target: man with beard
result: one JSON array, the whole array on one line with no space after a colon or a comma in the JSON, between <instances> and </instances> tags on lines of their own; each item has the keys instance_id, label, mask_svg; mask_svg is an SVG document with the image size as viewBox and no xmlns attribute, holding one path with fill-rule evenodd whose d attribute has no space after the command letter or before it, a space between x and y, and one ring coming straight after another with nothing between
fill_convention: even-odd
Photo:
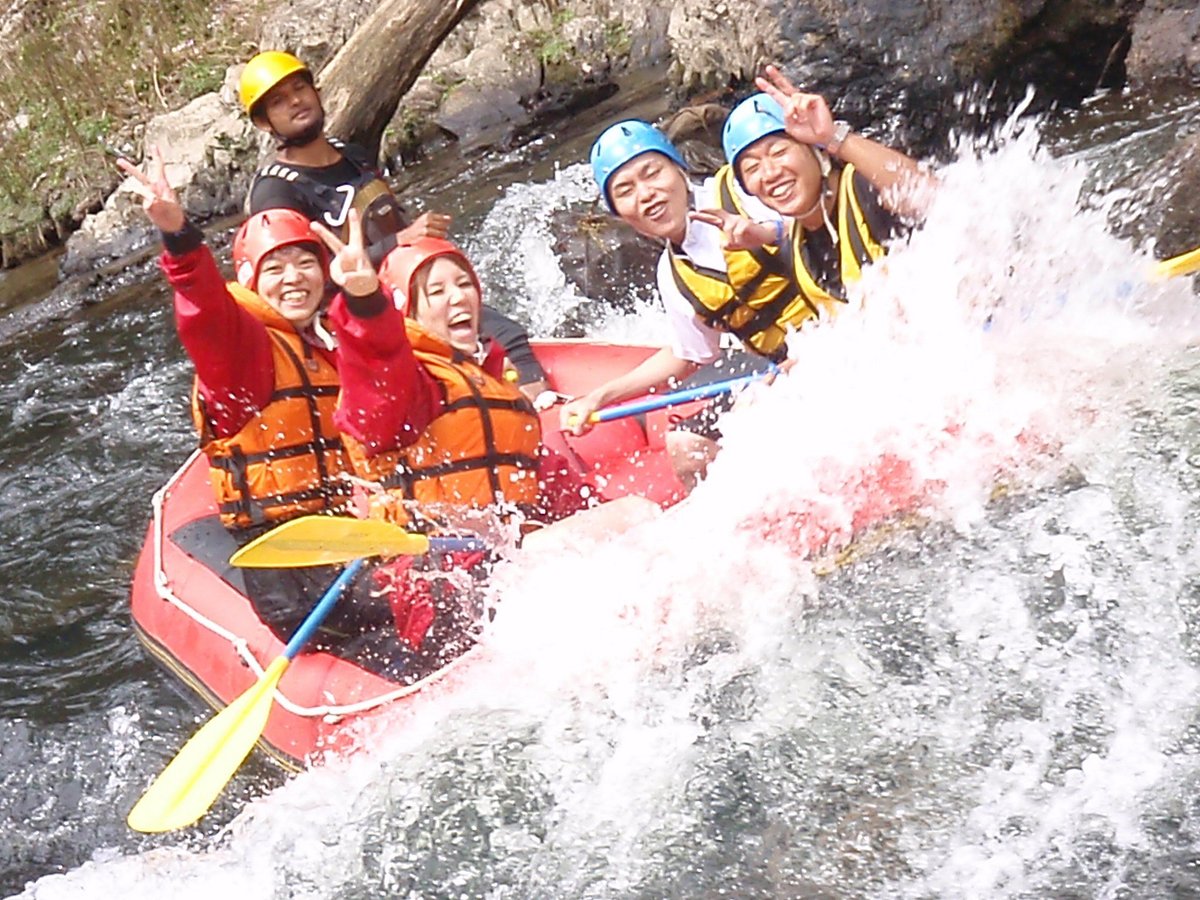
<instances>
[{"instance_id":1,"label":"man with beard","mask_svg":"<svg viewBox=\"0 0 1200 900\"><path fill-rule=\"evenodd\" d=\"M358 210L371 263L378 269L389 252L400 244L408 244L423 237L446 238L452 218L446 213L426 212L410 223L400 203L363 148L325 135L325 113L310 69L292 54L274 50L259 53L246 64L239 82L239 99L255 126L271 135L276 143L276 156L255 174L247 200L247 214L275 208L291 208L323 224L346 241L348 213ZM525 328L494 309L484 308L483 331L504 347L518 374L522 391L530 398L553 402L544 373L533 354Z\"/></svg>"}]
</instances>

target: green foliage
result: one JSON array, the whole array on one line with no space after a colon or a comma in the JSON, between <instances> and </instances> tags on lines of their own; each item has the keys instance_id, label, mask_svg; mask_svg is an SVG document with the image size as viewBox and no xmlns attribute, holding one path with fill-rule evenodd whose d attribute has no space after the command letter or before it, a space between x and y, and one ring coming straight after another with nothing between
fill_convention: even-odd
<instances>
[{"instance_id":1,"label":"green foliage","mask_svg":"<svg viewBox=\"0 0 1200 900\"><path fill-rule=\"evenodd\" d=\"M239 20L213 15L218 0L44 0L27 6L22 26L10 36L14 48L0 51L0 139L5 151L0 157L0 234L51 213L60 218L109 187L116 176L111 158L101 150L100 140L116 144L128 142L134 125L220 86L226 67L246 55L243 48L255 16L254 4L248 4Z\"/></svg>"},{"instance_id":2,"label":"green foliage","mask_svg":"<svg viewBox=\"0 0 1200 900\"><path fill-rule=\"evenodd\" d=\"M543 64L552 66L564 63L569 59L574 48L561 33L534 32L537 49L537 56Z\"/></svg>"},{"instance_id":3,"label":"green foliage","mask_svg":"<svg viewBox=\"0 0 1200 900\"><path fill-rule=\"evenodd\" d=\"M432 84L444 94L447 94L455 88L464 83L467 79L461 76L451 76L448 72L436 72L431 78Z\"/></svg>"},{"instance_id":4,"label":"green foliage","mask_svg":"<svg viewBox=\"0 0 1200 900\"><path fill-rule=\"evenodd\" d=\"M632 39L627 26L622 20L608 20L605 24L604 33L605 45L610 52L616 56L624 56L630 52L632 45Z\"/></svg>"},{"instance_id":5,"label":"green foliage","mask_svg":"<svg viewBox=\"0 0 1200 900\"><path fill-rule=\"evenodd\" d=\"M419 143L423 132L429 125L429 120L423 115L410 107L401 107L400 114L397 122L385 129L383 137L383 145L389 152L398 154L402 157L412 153Z\"/></svg>"},{"instance_id":6,"label":"green foliage","mask_svg":"<svg viewBox=\"0 0 1200 900\"><path fill-rule=\"evenodd\" d=\"M230 60L189 60L182 65L177 74L178 89L180 93L191 98L219 90L223 83L225 70Z\"/></svg>"},{"instance_id":7,"label":"green foliage","mask_svg":"<svg viewBox=\"0 0 1200 900\"><path fill-rule=\"evenodd\" d=\"M552 27L548 29L536 29L529 32L529 39L540 62L546 66L558 66L568 63L573 57L575 48L563 33L563 27L577 17L576 11L568 9L560 9L553 14L551 19Z\"/></svg>"},{"instance_id":8,"label":"green foliage","mask_svg":"<svg viewBox=\"0 0 1200 900\"><path fill-rule=\"evenodd\" d=\"M83 119L77 123L76 128L85 144L97 144L103 141L107 141L109 135L113 128L113 123L109 114L105 112L97 116L91 116Z\"/></svg>"}]
</instances>

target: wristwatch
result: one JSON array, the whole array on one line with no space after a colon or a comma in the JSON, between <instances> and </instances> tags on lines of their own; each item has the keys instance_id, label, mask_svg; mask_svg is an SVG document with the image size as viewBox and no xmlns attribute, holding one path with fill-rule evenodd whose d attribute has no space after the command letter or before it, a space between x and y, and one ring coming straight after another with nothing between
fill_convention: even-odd
<instances>
[{"instance_id":1,"label":"wristwatch","mask_svg":"<svg viewBox=\"0 0 1200 900\"><path fill-rule=\"evenodd\" d=\"M834 124L834 130L832 139L825 146L825 150L832 155L837 155L842 144L851 132L851 127L849 123L843 120L837 120Z\"/></svg>"}]
</instances>

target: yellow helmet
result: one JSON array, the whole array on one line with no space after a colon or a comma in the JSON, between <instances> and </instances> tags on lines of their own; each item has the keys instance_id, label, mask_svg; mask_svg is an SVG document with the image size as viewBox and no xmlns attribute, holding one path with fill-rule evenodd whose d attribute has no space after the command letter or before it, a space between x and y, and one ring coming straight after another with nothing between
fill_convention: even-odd
<instances>
[{"instance_id":1,"label":"yellow helmet","mask_svg":"<svg viewBox=\"0 0 1200 900\"><path fill-rule=\"evenodd\" d=\"M308 67L292 54L280 51L265 51L256 55L246 64L239 81L239 98L247 114L253 116L253 107L263 96L288 76L297 72L304 72L311 82L312 74Z\"/></svg>"}]
</instances>

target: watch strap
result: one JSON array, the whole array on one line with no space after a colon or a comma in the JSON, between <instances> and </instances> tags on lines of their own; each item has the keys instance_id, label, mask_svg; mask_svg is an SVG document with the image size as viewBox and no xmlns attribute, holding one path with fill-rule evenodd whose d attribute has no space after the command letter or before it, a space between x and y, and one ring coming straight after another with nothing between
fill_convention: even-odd
<instances>
[{"instance_id":1,"label":"watch strap","mask_svg":"<svg viewBox=\"0 0 1200 900\"><path fill-rule=\"evenodd\" d=\"M832 138L825 146L825 150L832 155L836 155L840 149L842 144L851 132L851 126L844 120L837 120L834 124L834 130Z\"/></svg>"}]
</instances>

